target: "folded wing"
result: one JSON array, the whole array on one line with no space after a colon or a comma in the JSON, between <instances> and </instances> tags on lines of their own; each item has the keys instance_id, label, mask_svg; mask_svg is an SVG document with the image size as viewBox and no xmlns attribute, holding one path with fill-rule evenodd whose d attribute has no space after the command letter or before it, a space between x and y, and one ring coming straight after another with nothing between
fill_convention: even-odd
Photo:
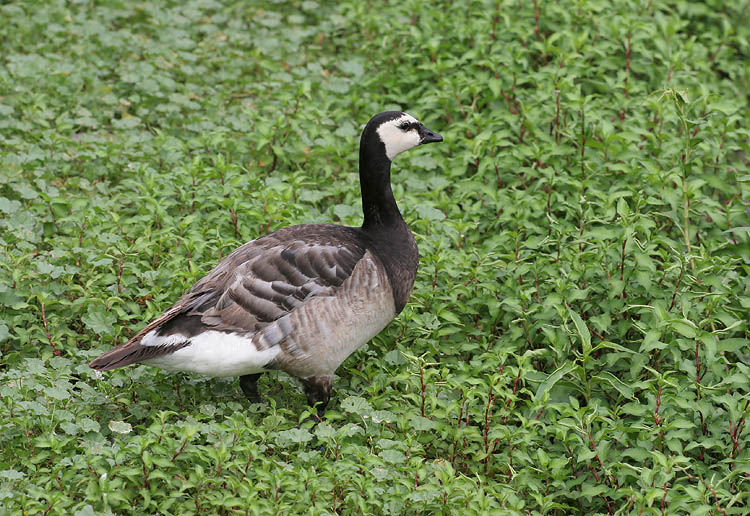
<instances>
[{"instance_id":1,"label":"folded wing","mask_svg":"<svg viewBox=\"0 0 750 516\"><path fill-rule=\"evenodd\" d=\"M237 249L201 280L173 306L152 322L126 343L111 350L91 362L91 368L107 370L145 361L161 367L208 372L194 368L170 367L168 356L184 356L191 345L200 342L203 347L212 345L205 335L232 335L243 347L238 353L244 353L244 339L258 354L278 346L290 357L302 357L306 352L287 338L295 329L290 314L315 298L334 296L352 274L366 252L363 246L345 234L336 236L319 234L307 228L295 238L294 226L250 242ZM261 357L272 357L274 353L265 353ZM213 339L217 344L228 339Z\"/></svg>"}]
</instances>

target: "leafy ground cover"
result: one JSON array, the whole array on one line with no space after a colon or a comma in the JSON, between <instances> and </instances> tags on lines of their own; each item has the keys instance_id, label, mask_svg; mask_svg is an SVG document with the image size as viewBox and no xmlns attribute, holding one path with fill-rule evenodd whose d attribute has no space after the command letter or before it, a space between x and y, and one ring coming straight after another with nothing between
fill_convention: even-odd
<instances>
[{"instance_id":1,"label":"leafy ground cover","mask_svg":"<svg viewBox=\"0 0 750 516\"><path fill-rule=\"evenodd\" d=\"M0 380L0 511L4 514L623 514L748 514L750 510L750 229L750 132L750 4L746 1L578 1L224 2L107 2L7 2L0 5ZM310 222L360 223L356 154L359 129L372 113L391 108L406 109L443 135L446 143L400 156L394 170L394 191L419 243L422 259L412 301L397 321L342 366L326 421L313 427L298 384L282 374L266 375L260 385L267 403L249 406L234 381L173 374L138 366L99 375L86 367L87 360L132 335L238 244L285 225Z\"/></svg>"}]
</instances>

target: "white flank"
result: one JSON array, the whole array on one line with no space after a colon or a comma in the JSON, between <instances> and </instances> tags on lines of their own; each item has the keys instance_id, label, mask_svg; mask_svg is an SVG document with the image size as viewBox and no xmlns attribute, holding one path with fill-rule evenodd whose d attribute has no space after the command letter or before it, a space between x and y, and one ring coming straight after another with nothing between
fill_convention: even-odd
<instances>
[{"instance_id":1,"label":"white flank","mask_svg":"<svg viewBox=\"0 0 750 516\"><path fill-rule=\"evenodd\" d=\"M265 366L271 362L281 350L279 345L259 352L252 343L251 337L211 330L190 338L190 344L167 355L142 361L146 364L168 370L201 373L216 377L238 376L260 372L265 370ZM147 334L141 344L148 345L155 345L143 343L151 334ZM157 339L169 339L178 335L166 337L157 337ZM185 337L180 335L183 341Z\"/></svg>"},{"instance_id":2,"label":"white flank","mask_svg":"<svg viewBox=\"0 0 750 516\"><path fill-rule=\"evenodd\" d=\"M405 122L412 123L419 123L412 115L404 114L403 116L383 123L376 129L381 141L384 143L387 157L392 161L397 154L417 146L420 142L420 137L416 128L406 132L397 126Z\"/></svg>"}]
</instances>

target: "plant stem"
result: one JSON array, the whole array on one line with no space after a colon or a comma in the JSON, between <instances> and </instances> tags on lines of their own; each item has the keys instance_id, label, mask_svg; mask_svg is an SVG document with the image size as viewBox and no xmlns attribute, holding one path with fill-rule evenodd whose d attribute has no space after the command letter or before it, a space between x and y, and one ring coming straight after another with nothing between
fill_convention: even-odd
<instances>
[{"instance_id":1,"label":"plant stem","mask_svg":"<svg viewBox=\"0 0 750 516\"><path fill-rule=\"evenodd\" d=\"M669 90L680 120L685 138L685 146L681 161L682 177L683 209L683 218L684 238L688 255L692 253L689 229L690 225L689 220L689 206L688 183L690 156L692 148L690 130L689 132L685 113L679 102L677 91ZM694 261L691 256L690 261L692 272L695 273L695 266ZM686 100L684 96L682 101Z\"/></svg>"}]
</instances>

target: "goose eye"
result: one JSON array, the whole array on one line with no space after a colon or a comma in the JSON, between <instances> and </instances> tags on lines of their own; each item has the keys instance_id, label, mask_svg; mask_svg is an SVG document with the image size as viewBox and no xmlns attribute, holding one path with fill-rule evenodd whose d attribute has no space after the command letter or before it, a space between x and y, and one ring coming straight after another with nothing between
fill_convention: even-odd
<instances>
[{"instance_id":1,"label":"goose eye","mask_svg":"<svg viewBox=\"0 0 750 516\"><path fill-rule=\"evenodd\" d=\"M410 124L407 122L403 122L398 126L399 128L400 129L404 131L408 130L410 128Z\"/></svg>"}]
</instances>

